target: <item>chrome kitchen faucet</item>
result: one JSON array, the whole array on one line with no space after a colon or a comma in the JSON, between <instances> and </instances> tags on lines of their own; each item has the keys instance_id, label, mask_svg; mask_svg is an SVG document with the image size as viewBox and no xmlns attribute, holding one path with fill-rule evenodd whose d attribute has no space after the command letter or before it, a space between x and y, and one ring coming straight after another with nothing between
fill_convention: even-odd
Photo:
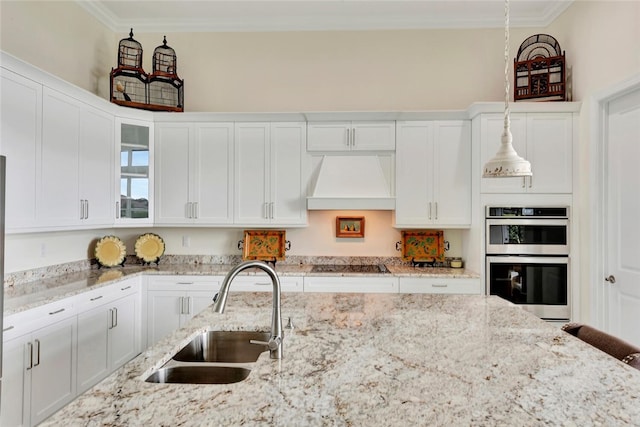
<instances>
[{"instance_id":1,"label":"chrome kitchen faucet","mask_svg":"<svg viewBox=\"0 0 640 427\"><path fill-rule=\"evenodd\" d=\"M281 315L281 285L275 269L263 261L252 260L240 263L227 274L222 284L219 292L214 298L214 312L223 313L226 305L230 284L237 274L246 269L255 267L264 271L268 274L272 282L273 287L271 335L268 342L252 340L250 342L254 344L265 345L269 348L271 359L282 359L282 351L283 331Z\"/></svg>"}]
</instances>

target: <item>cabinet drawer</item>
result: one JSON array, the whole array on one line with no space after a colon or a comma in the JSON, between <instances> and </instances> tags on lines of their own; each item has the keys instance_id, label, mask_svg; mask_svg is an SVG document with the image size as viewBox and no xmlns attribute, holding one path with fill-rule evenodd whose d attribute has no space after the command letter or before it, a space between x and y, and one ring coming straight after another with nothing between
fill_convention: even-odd
<instances>
[{"instance_id":1,"label":"cabinet drawer","mask_svg":"<svg viewBox=\"0 0 640 427\"><path fill-rule=\"evenodd\" d=\"M3 320L3 340L6 341L59 321L66 319L73 316L77 313L77 309L74 303L74 298L70 297L62 300L51 303L5 317Z\"/></svg>"},{"instance_id":2,"label":"cabinet drawer","mask_svg":"<svg viewBox=\"0 0 640 427\"><path fill-rule=\"evenodd\" d=\"M410 277L412 278L401 277L399 280L399 293L424 293L447 294L483 294L480 279L452 278L422 278Z\"/></svg>"},{"instance_id":3,"label":"cabinet drawer","mask_svg":"<svg viewBox=\"0 0 640 427\"><path fill-rule=\"evenodd\" d=\"M259 292L263 291L268 292L272 292L272 283L270 278L265 274L258 273L257 275L240 275L234 278L234 279L230 286L230 292L238 291L251 292ZM303 292L303 278L298 276L279 276L282 292Z\"/></svg>"},{"instance_id":4,"label":"cabinet drawer","mask_svg":"<svg viewBox=\"0 0 640 427\"><path fill-rule=\"evenodd\" d=\"M221 276L205 276L183 275L176 275L174 276L149 276L148 281L148 290L165 290L169 291L174 290L188 291L190 290L217 291L222 283L223 277Z\"/></svg>"},{"instance_id":5,"label":"cabinet drawer","mask_svg":"<svg viewBox=\"0 0 640 427\"><path fill-rule=\"evenodd\" d=\"M394 277L384 277L355 276L351 277L304 277L304 292L337 292L380 293L398 293L398 279Z\"/></svg>"}]
</instances>

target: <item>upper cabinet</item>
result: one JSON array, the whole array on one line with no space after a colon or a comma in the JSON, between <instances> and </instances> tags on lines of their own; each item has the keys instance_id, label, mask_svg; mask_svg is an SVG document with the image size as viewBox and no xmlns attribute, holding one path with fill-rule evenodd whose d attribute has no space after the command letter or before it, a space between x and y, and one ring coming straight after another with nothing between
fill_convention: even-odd
<instances>
[{"instance_id":1,"label":"upper cabinet","mask_svg":"<svg viewBox=\"0 0 640 427\"><path fill-rule=\"evenodd\" d=\"M308 122L308 137L307 150L311 152L320 151L394 151L396 144L395 135L395 121L335 121L333 122Z\"/></svg>"},{"instance_id":2,"label":"upper cabinet","mask_svg":"<svg viewBox=\"0 0 640 427\"><path fill-rule=\"evenodd\" d=\"M306 205L304 175L304 160L306 132L305 122L284 123L276 122L268 123L235 123L235 142L234 223L245 225L306 225Z\"/></svg>"},{"instance_id":3,"label":"upper cabinet","mask_svg":"<svg viewBox=\"0 0 640 427\"><path fill-rule=\"evenodd\" d=\"M25 231L36 226L36 203L39 193L40 171L40 154L42 147L42 85L5 69L1 69L0 100L1 109L0 120L0 135L1 153L7 157L6 172L5 213L7 233Z\"/></svg>"},{"instance_id":4,"label":"upper cabinet","mask_svg":"<svg viewBox=\"0 0 640 427\"><path fill-rule=\"evenodd\" d=\"M157 123L156 128L155 163L156 167L155 192L155 223L160 225L183 224L219 225L232 223L234 123Z\"/></svg>"},{"instance_id":5,"label":"upper cabinet","mask_svg":"<svg viewBox=\"0 0 640 427\"><path fill-rule=\"evenodd\" d=\"M518 154L531 162L533 177L502 178L481 178L481 193L572 193L573 128L574 114L567 112L553 113L510 113L510 127L513 138L513 145ZM487 113L479 115L475 120L480 120L481 167L494 156L500 146L504 123L504 114Z\"/></svg>"},{"instance_id":6,"label":"upper cabinet","mask_svg":"<svg viewBox=\"0 0 640 427\"><path fill-rule=\"evenodd\" d=\"M115 127L116 139L115 150L119 160L116 170L115 211L117 225L140 225L153 224L153 122L138 120L117 118Z\"/></svg>"},{"instance_id":7,"label":"upper cabinet","mask_svg":"<svg viewBox=\"0 0 640 427\"><path fill-rule=\"evenodd\" d=\"M470 122L466 120L454 121L406 121L397 123L396 176L396 199L395 226L401 228L412 228L436 225L443 228L450 227L469 227L471 223L471 145Z\"/></svg>"}]
</instances>

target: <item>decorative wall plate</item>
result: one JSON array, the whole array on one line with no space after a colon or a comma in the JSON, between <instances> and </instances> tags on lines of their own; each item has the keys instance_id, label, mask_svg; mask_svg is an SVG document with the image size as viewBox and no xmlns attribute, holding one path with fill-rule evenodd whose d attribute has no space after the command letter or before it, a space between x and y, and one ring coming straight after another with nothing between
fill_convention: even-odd
<instances>
[{"instance_id":1,"label":"decorative wall plate","mask_svg":"<svg viewBox=\"0 0 640 427\"><path fill-rule=\"evenodd\" d=\"M161 237L153 233L147 233L138 237L135 244L135 250L136 256L146 263L158 262L160 257L164 254L165 248L165 243Z\"/></svg>"},{"instance_id":2,"label":"decorative wall plate","mask_svg":"<svg viewBox=\"0 0 640 427\"><path fill-rule=\"evenodd\" d=\"M94 252L96 259L100 266L112 267L119 265L124 265L126 254L126 247L120 238L111 235L109 236L105 236L97 242Z\"/></svg>"},{"instance_id":3,"label":"decorative wall plate","mask_svg":"<svg viewBox=\"0 0 640 427\"><path fill-rule=\"evenodd\" d=\"M285 230L245 230L243 248L243 260L258 260L273 261L285 259L286 243L286 234Z\"/></svg>"},{"instance_id":4,"label":"decorative wall plate","mask_svg":"<svg viewBox=\"0 0 640 427\"><path fill-rule=\"evenodd\" d=\"M444 261L445 244L442 230L417 230L415 231L402 231L402 256L405 261L422 262L440 262Z\"/></svg>"}]
</instances>

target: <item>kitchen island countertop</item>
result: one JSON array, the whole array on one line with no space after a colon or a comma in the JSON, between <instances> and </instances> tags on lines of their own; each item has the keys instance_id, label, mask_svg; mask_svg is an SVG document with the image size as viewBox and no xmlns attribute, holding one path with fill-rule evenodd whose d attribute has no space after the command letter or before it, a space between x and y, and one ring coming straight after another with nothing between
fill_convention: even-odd
<instances>
[{"instance_id":1,"label":"kitchen island countertop","mask_svg":"<svg viewBox=\"0 0 640 427\"><path fill-rule=\"evenodd\" d=\"M285 331L283 360L270 360L268 352L261 355L246 381L225 385L150 384L143 380L193 337L206 329L233 330L270 330L271 293L231 293L224 315L213 313L210 307L181 329L167 336L47 420L43 425L88 426L140 426L144 425L225 426L231 425L334 426L394 425L539 426L640 425L640 372L595 349L521 309L494 296L390 294L282 294L282 316L291 317L296 329Z\"/></svg>"}]
</instances>

